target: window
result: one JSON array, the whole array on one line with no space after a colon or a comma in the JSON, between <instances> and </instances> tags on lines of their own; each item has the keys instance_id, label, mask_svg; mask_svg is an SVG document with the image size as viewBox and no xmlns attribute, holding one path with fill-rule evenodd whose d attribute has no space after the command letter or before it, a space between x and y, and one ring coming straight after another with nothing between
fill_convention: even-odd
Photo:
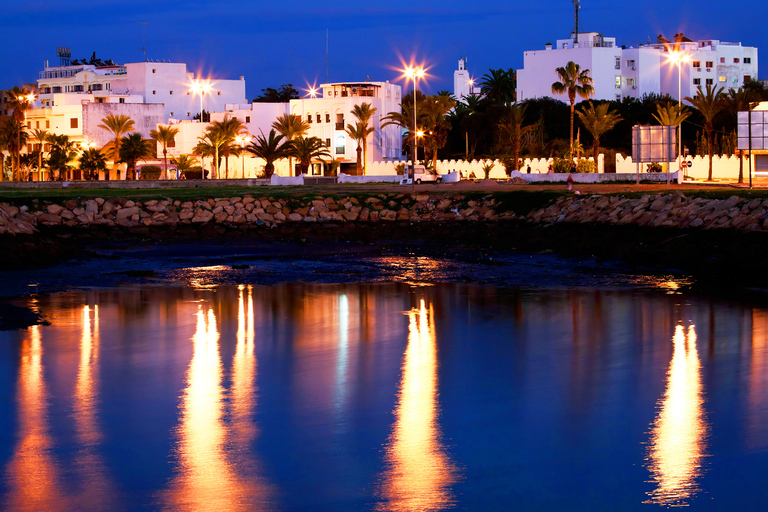
<instances>
[{"instance_id":1,"label":"window","mask_svg":"<svg viewBox=\"0 0 768 512\"><path fill-rule=\"evenodd\" d=\"M171 95L173 95L173 90L170 90L169 93Z\"/></svg>"},{"instance_id":2,"label":"window","mask_svg":"<svg viewBox=\"0 0 768 512\"><path fill-rule=\"evenodd\" d=\"M740 61L740 59L738 58L734 58L733 61L734 63L738 64Z\"/></svg>"},{"instance_id":3,"label":"window","mask_svg":"<svg viewBox=\"0 0 768 512\"><path fill-rule=\"evenodd\" d=\"M751 62L751 58L747 57L745 58L743 58L743 63L746 64L750 64Z\"/></svg>"},{"instance_id":4,"label":"window","mask_svg":"<svg viewBox=\"0 0 768 512\"><path fill-rule=\"evenodd\" d=\"M175 148L175 135L167 144L167 148Z\"/></svg>"},{"instance_id":5,"label":"window","mask_svg":"<svg viewBox=\"0 0 768 512\"><path fill-rule=\"evenodd\" d=\"M621 76L616 76L615 79L615 88L620 89L621 87Z\"/></svg>"},{"instance_id":6,"label":"window","mask_svg":"<svg viewBox=\"0 0 768 512\"><path fill-rule=\"evenodd\" d=\"M74 129L78 128L78 119L76 118L70 118L70 126L73 130Z\"/></svg>"},{"instance_id":7,"label":"window","mask_svg":"<svg viewBox=\"0 0 768 512\"><path fill-rule=\"evenodd\" d=\"M621 101L621 94L616 94L615 97L616 101Z\"/></svg>"},{"instance_id":8,"label":"window","mask_svg":"<svg viewBox=\"0 0 768 512\"><path fill-rule=\"evenodd\" d=\"M72 88L74 92L83 92L83 85L76 85Z\"/></svg>"},{"instance_id":9,"label":"window","mask_svg":"<svg viewBox=\"0 0 768 512\"><path fill-rule=\"evenodd\" d=\"M190 112L187 112L186 115L188 117L190 117Z\"/></svg>"},{"instance_id":10,"label":"window","mask_svg":"<svg viewBox=\"0 0 768 512\"><path fill-rule=\"evenodd\" d=\"M307 122L311 124L312 122L312 116L311 114L307 114Z\"/></svg>"},{"instance_id":11,"label":"window","mask_svg":"<svg viewBox=\"0 0 768 512\"><path fill-rule=\"evenodd\" d=\"M91 86L91 90L96 91L101 91L103 86L101 86L103 85L98 83L96 84L92 84Z\"/></svg>"},{"instance_id":12,"label":"window","mask_svg":"<svg viewBox=\"0 0 768 512\"><path fill-rule=\"evenodd\" d=\"M170 112L170 117L173 117L174 116L174 112Z\"/></svg>"},{"instance_id":13,"label":"window","mask_svg":"<svg viewBox=\"0 0 768 512\"><path fill-rule=\"evenodd\" d=\"M111 83L106 83L106 90L111 90Z\"/></svg>"},{"instance_id":14,"label":"window","mask_svg":"<svg viewBox=\"0 0 768 512\"><path fill-rule=\"evenodd\" d=\"M713 79L709 78L707 78L706 81L706 85L713 85Z\"/></svg>"},{"instance_id":15,"label":"window","mask_svg":"<svg viewBox=\"0 0 768 512\"><path fill-rule=\"evenodd\" d=\"M696 68L700 68L701 66L701 65L700 61L692 61L692 67Z\"/></svg>"},{"instance_id":16,"label":"window","mask_svg":"<svg viewBox=\"0 0 768 512\"><path fill-rule=\"evenodd\" d=\"M701 85L701 79L699 78L694 78L693 81L693 85Z\"/></svg>"},{"instance_id":17,"label":"window","mask_svg":"<svg viewBox=\"0 0 768 512\"><path fill-rule=\"evenodd\" d=\"M31 121L27 121L27 129L31 129L32 122Z\"/></svg>"},{"instance_id":18,"label":"window","mask_svg":"<svg viewBox=\"0 0 768 512\"><path fill-rule=\"evenodd\" d=\"M343 114L336 114L336 124L335 128L338 130L343 130L344 128L344 118Z\"/></svg>"},{"instance_id":19,"label":"window","mask_svg":"<svg viewBox=\"0 0 768 512\"><path fill-rule=\"evenodd\" d=\"M50 127L50 121L48 120L46 120L46 129L49 129Z\"/></svg>"},{"instance_id":20,"label":"window","mask_svg":"<svg viewBox=\"0 0 768 512\"><path fill-rule=\"evenodd\" d=\"M152 93L154 96L156 94L156 90L153 90Z\"/></svg>"},{"instance_id":21,"label":"window","mask_svg":"<svg viewBox=\"0 0 768 512\"><path fill-rule=\"evenodd\" d=\"M317 113L316 116L316 121L317 123L321 123L322 122L321 119L321 114Z\"/></svg>"},{"instance_id":22,"label":"window","mask_svg":"<svg viewBox=\"0 0 768 512\"><path fill-rule=\"evenodd\" d=\"M326 138L325 141L325 146L329 148L330 148L331 144L331 140L330 138Z\"/></svg>"},{"instance_id":23,"label":"window","mask_svg":"<svg viewBox=\"0 0 768 512\"><path fill-rule=\"evenodd\" d=\"M125 103L125 98L119 98L119 103Z\"/></svg>"},{"instance_id":24,"label":"window","mask_svg":"<svg viewBox=\"0 0 768 512\"><path fill-rule=\"evenodd\" d=\"M723 57L720 58L720 63L725 63L725 58Z\"/></svg>"},{"instance_id":25,"label":"window","mask_svg":"<svg viewBox=\"0 0 768 512\"><path fill-rule=\"evenodd\" d=\"M720 76L719 78L719 82L724 82L726 81L726 77L724 76Z\"/></svg>"},{"instance_id":26,"label":"window","mask_svg":"<svg viewBox=\"0 0 768 512\"><path fill-rule=\"evenodd\" d=\"M52 92L55 93L61 93L62 91L61 87L59 86L56 86L52 87Z\"/></svg>"},{"instance_id":27,"label":"window","mask_svg":"<svg viewBox=\"0 0 768 512\"><path fill-rule=\"evenodd\" d=\"M326 119L325 121L326 123L330 123L331 121L330 114L328 113L324 114L326 115Z\"/></svg>"},{"instance_id":28,"label":"window","mask_svg":"<svg viewBox=\"0 0 768 512\"><path fill-rule=\"evenodd\" d=\"M36 128L39 129L40 127L40 122L38 121L36 121Z\"/></svg>"},{"instance_id":29,"label":"window","mask_svg":"<svg viewBox=\"0 0 768 512\"><path fill-rule=\"evenodd\" d=\"M631 78L627 78L629 79L626 79L626 84L628 87L632 87L635 86L635 79Z\"/></svg>"},{"instance_id":30,"label":"window","mask_svg":"<svg viewBox=\"0 0 768 512\"><path fill-rule=\"evenodd\" d=\"M620 69L621 67L621 57L615 57L615 69Z\"/></svg>"},{"instance_id":31,"label":"window","mask_svg":"<svg viewBox=\"0 0 768 512\"><path fill-rule=\"evenodd\" d=\"M245 116L245 122L246 124L251 122L250 119L251 119L250 116Z\"/></svg>"},{"instance_id":32,"label":"window","mask_svg":"<svg viewBox=\"0 0 768 512\"><path fill-rule=\"evenodd\" d=\"M751 80L751 76L749 75L744 75L744 83L750 82Z\"/></svg>"},{"instance_id":33,"label":"window","mask_svg":"<svg viewBox=\"0 0 768 512\"><path fill-rule=\"evenodd\" d=\"M221 95L221 91L217 91L217 95L221 96L219 95Z\"/></svg>"},{"instance_id":34,"label":"window","mask_svg":"<svg viewBox=\"0 0 768 512\"><path fill-rule=\"evenodd\" d=\"M634 70L635 68L635 60L627 60L626 63L626 67L631 69Z\"/></svg>"},{"instance_id":35,"label":"window","mask_svg":"<svg viewBox=\"0 0 768 512\"><path fill-rule=\"evenodd\" d=\"M345 152L345 136L343 135L338 135L336 138L336 142L335 151L337 155L340 154L344 154Z\"/></svg>"},{"instance_id":36,"label":"window","mask_svg":"<svg viewBox=\"0 0 768 512\"><path fill-rule=\"evenodd\" d=\"M156 73L156 69L153 68L152 71L153 74Z\"/></svg>"},{"instance_id":37,"label":"window","mask_svg":"<svg viewBox=\"0 0 768 512\"><path fill-rule=\"evenodd\" d=\"M186 95L190 95L190 91L188 91L187 90Z\"/></svg>"},{"instance_id":38,"label":"window","mask_svg":"<svg viewBox=\"0 0 768 512\"><path fill-rule=\"evenodd\" d=\"M714 67L714 62L712 61L706 61L706 66L707 68L711 68Z\"/></svg>"},{"instance_id":39,"label":"window","mask_svg":"<svg viewBox=\"0 0 768 512\"><path fill-rule=\"evenodd\" d=\"M569 45L567 44L569 43L562 43L562 49L567 49Z\"/></svg>"}]
</instances>

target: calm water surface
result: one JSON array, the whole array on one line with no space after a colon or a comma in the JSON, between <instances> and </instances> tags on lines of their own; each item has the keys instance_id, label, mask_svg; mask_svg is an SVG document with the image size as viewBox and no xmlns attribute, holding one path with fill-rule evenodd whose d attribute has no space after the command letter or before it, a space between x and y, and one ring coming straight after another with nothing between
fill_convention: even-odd
<instances>
[{"instance_id":1,"label":"calm water surface","mask_svg":"<svg viewBox=\"0 0 768 512\"><path fill-rule=\"evenodd\" d=\"M48 314L52 324L0 335L0 510L509 510L649 510L680 505L696 510L759 510L768 500L768 309L656 291L589 289L514 290L467 284L377 284L297 284L222 286L132 286L59 293L25 300Z\"/></svg>"}]
</instances>

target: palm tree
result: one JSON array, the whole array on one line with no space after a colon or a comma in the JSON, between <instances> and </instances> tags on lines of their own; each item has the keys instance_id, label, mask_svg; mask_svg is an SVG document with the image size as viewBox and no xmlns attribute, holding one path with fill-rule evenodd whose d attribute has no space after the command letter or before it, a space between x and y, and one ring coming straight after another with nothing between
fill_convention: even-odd
<instances>
[{"instance_id":1,"label":"palm tree","mask_svg":"<svg viewBox=\"0 0 768 512\"><path fill-rule=\"evenodd\" d=\"M452 97L443 95L430 95L425 98L419 106L420 114L418 121L423 126L424 132L424 140L425 156L428 149L432 159L432 169L436 171L438 151L445 146L451 126L446 117L456 104L455 100Z\"/></svg>"},{"instance_id":2,"label":"palm tree","mask_svg":"<svg viewBox=\"0 0 768 512\"><path fill-rule=\"evenodd\" d=\"M596 92L592 86L593 80L588 69L581 70L581 66L570 60L565 67L559 67L555 71L559 81L553 83L551 89L554 94L560 94L567 93L570 104L570 158L573 158L574 124L575 100L577 95L583 99L587 99Z\"/></svg>"},{"instance_id":3,"label":"palm tree","mask_svg":"<svg viewBox=\"0 0 768 512\"><path fill-rule=\"evenodd\" d=\"M345 131L351 138L357 142L356 154L356 169L359 176L364 174L362 162L363 144L369 134L373 132L374 128L369 128L360 121L356 121L355 125L348 124Z\"/></svg>"},{"instance_id":4,"label":"palm tree","mask_svg":"<svg viewBox=\"0 0 768 512\"><path fill-rule=\"evenodd\" d=\"M292 114L283 114L277 118L275 122L273 122L272 127L285 137L288 141L292 141L297 137L306 135L310 128L310 125L299 116ZM292 158L289 156L289 175L293 176L294 172Z\"/></svg>"},{"instance_id":5,"label":"palm tree","mask_svg":"<svg viewBox=\"0 0 768 512\"><path fill-rule=\"evenodd\" d=\"M262 132L254 138L244 150L258 157L264 159L266 163L264 170L266 178L270 179L274 171L274 162L279 159L288 157L292 145L291 141L285 140L283 134L278 134L272 128L266 138Z\"/></svg>"},{"instance_id":6,"label":"palm tree","mask_svg":"<svg viewBox=\"0 0 768 512\"><path fill-rule=\"evenodd\" d=\"M289 155L296 157L298 161L301 173L306 173L313 159L319 159L323 162L322 157L327 157L332 159L332 155L322 140L317 137L309 137L299 136L291 142L291 147L289 150Z\"/></svg>"},{"instance_id":7,"label":"palm tree","mask_svg":"<svg viewBox=\"0 0 768 512\"><path fill-rule=\"evenodd\" d=\"M165 179L168 179L167 170L167 147L170 145L175 143L175 136L179 133L179 129L174 127L162 125L158 125L158 129L150 131L150 136L156 143L160 143L162 146L164 165L164 169Z\"/></svg>"},{"instance_id":8,"label":"palm tree","mask_svg":"<svg viewBox=\"0 0 768 512\"><path fill-rule=\"evenodd\" d=\"M23 123L16 120L14 117L6 119L3 129L3 136L6 148L9 152L11 156L11 180L17 180L20 167L20 153L22 148L26 145L28 134L24 127Z\"/></svg>"},{"instance_id":9,"label":"palm tree","mask_svg":"<svg viewBox=\"0 0 768 512\"><path fill-rule=\"evenodd\" d=\"M134 129L134 122L129 116L110 114L102 119L102 124L98 125L99 128L109 131L112 135L112 141L104 146L102 150L113 162L113 170L118 170L120 159L120 147L122 138L128 133ZM109 175L107 172L105 180L109 180Z\"/></svg>"},{"instance_id":10,"label":"palm tree","mask_svg":"<svg viewBox=\"0 0 768 512\"><path fill-rule=\"evenodd\" d=\"M516 89L516 79L514 69L510 68L506 70L501 69L489 69L488 73L484 74L479 83L481 86L481 93L492 103L502 105L506 105L515 101Z\"/></svg>"},{"instance_id":11,"label":"palm tree","mask_svg":"<svg viewBox=\"0 0 768 512\"><path fill-rule=\"evenodd\" d=\"M48 164L51 171L51 178L53 179L56 172L55 179L65 179L72 168L69 164L78 157L75 144L71 141L67 135L59 135L51 134L48 139L50 144L50 154Z\"/></svg>"},{"instance_id":12,"label":"palm tree","mask_svg":"<svg viewBox=\"0 0 768 512\"><path fill-rule=\"evenodd\" d=\"M95 148L89 148L80 155L79 162L80 171L83 171L83 177L87 180L98 179L98 172L106 172L107 168L106 162L106 158L100 150Z\"/></svg>"},{"instance_id":13,"label":"palm tree","mask_svg":"<svg viewBox=\"0 0 768 512\"><path fill-rule=\"evenodd\" d=\"M611 104L607 103L598 104L596 108L590 100L588 106L582 106L582 110L578 111L577 113L583 125L593 135L593 158L596 166L598 161L599 141L601 136L616 126L622 119L617 112L609 110Z\"/></svg>"},{"instance_id":14,"label":"palm tree","mask_svg":"<svg viewBox=\"0 0 768 512\"><path fill-rule=\"evenodd\" d=\"M137 161L152 156L155 152L155 148L149 140L145 139L138 133L133 133L121 139L119 157L121 161L127 164L126 179L134 179L135 175Z\"/></svg>"},{"instance_id":15,"label":"palm tree","mask_svg":"<svg viewBox=\"0 0 768 512\"><path fill-rule=\"evenodd\" d=\"M229 156L238 156L240 148L233 144L237 136L248 134L246 126L237 118L225 116L222 121L215 121L211 123L209 130L221 132L225 139L225 141L220 150L221 156L225 157L225 178L228 178L228 160Z\"/></svg>"},{"instance_id":16,"label":"palm tree","mask_svg":"<svg viewBox=\"0 0 768 512\"><path fill-rule=\"evenodd\" d=\"M707 138L707 149L709 160L709 165L708 180L712 181L713 177L712 170L712 145L713 119L724 107L724 101L723 87L717 88L710 84L706 84L706 93L702 90L701 86L697 86L697 94L693 97L687 97L684 99L688 102L701 113L705 120L705 131Z\"/></svg>"},{"instance_id":17,"label":"palm tree","mask_svg":"<svg viewBox=\"0 0 768 512\"><path fill-rule=\"evenodd\" d=\"M36 129L31 132L33 140L37 141L40 147L38 153L38 181L42 180L41 179L42 173L42 158L44 150L44 144L48 141L49 133L46 129Z\"/></svg>"},{"instance_id":18,"label":"palm tree","mask_svg":"<svg viewBox=\"0 0 768 512\"><path fill-rule=\"evenodd\" d=\"M213 171L211 179L219 179L219 169L221 149L227 142L227 135L219 129L213 129L209 126L202 136L198 138L198 143L194 148L193 153L201 157L211 156L213 159Z\"/></svg>"},{"instance_id":19,"label":"palm tree","mask_svg":"<svg viewBox=\"0 0 768 512\"><path fill-rule=\"evenodd\" d=\"M12 154L16 154L12 179L17 181L20 170L20 152L24 145L21 141L22 135L26 128L24 125L25 116L25 112L31 108L31 102L34 97L29 90L16 86L5 92L7 99L7 106L13 110L13 119L18 122L16 129L16 143L13 147Z\"/></svg>"},{"instance_id":20,"label":"palm tree","mask_svg":"<svg viewBox=\"0 0 768 512\"><path fill-rule=\"evenodd\" d=\"M198 163L196 159L185 154L181 154L177 157L173 157L171 160L171 163L176 166L177 170L182 174L187 171L191 169Z\"/></svg>"},{"instance_id":21,"label":"palm tree","mask_svg":"<svg viewBox=\"0 0 768 512\"><path fill-rule=\"evenodd\" d=\"M727 96L724 100L725 109L736 118L739 112L751 111L760 100L759 96L752 88L739 88L738 90L730 89ZM739 174L738 183L743 183L743 166L744 150L739 148Z\"/></svg>"},{"instance_id":22,"label":"palm tree","mask_svg":"<svg viewBox=\"0 0 768 512\"><path fill-rule=\"evenodd\" d=\"M370 104L365 102L354 106L351 113L357 118L358 122L362 124L361 133L363 136L362 142L363 146L363 161L362 174L365 174L365 170L367 169L367 136L373 133L376 130L368 125L377 109ZM358 169L360 169L359 164L358 160Z\"/></svg>"},{"instance_id":23,"label":"palm tree","mask_svg":"<svg viewBox=\"0 0 768 512\"><path fill-rule=\"evenodd\" d=\"M522 139L529 133L537 127L537 125L532 125L524 126L527 105L512 104L508 109L501 121L497 124L502 135L505 135L512 147L512 152L513 160L512 167L517 170L521 168L518 164L521 144Z\"/></svg>"}]
</instances>

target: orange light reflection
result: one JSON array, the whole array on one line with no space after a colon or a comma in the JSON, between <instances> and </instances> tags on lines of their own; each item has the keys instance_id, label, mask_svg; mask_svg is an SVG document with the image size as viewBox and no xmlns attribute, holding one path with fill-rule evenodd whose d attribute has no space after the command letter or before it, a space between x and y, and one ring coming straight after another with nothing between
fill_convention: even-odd
<instances>
[{"instance_id":1,"label":"orange light reflection","mask_svg":"<svg viewBox=\"0 0 768 512\"><path fill-rule=\"evenodd\" d=\"M674 349L668 373L667 389L661 403L661 408L651 430L649 453L646 464L657 487L647 495L651 498L644 502L667 506L685 506L701 490L697 482L703 473L708 429L703 406L704 401L700 371L701 367L697 349L695 328L692 324L686 333L683 326L677 325L673 339Z\"/></svg>"},{"instance_id":2,"label":"orange light reflection","mask_svg":"<svg viewBox=\"0 0 768 512\"><path fill-rule=\"evenodd\" d=\"M399 397L395 412L396 420L386 451L385 460L388 467L383 476L379 493L384 501L377 506L377 510L410 511L417 510L421 511L440 510L450 507L456 502L449 488L457 480L457 470L446 454L441 442L441 434L437 420L439 412L437 396L437 365L436 340L432 310L427 311L424 300L420 300L420 308L409 312L409 337L404 359Z\"/></svg>"}]
</instances>

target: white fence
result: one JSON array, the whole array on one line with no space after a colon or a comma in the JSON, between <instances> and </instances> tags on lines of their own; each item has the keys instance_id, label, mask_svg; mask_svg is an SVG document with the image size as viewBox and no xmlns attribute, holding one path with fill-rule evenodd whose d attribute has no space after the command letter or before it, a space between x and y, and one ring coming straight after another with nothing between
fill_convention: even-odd
<instances>
[{"instance_id":1,"label":"white fence","mask_svg":"<svg viewBox=\"0 0 768 512\"><path fill-rule=\"evenodd\" d=\"M737 180L739 173L739 157L735 155L733 156L713 156L712 162L713 174L713 179L718 180ZM707 156L698 156L694 157L687 157L685 161L691 163L692 167L684 169L684 175L693 179L704 180L708 178L709 160ZM616 155L616 173L637 173L636 166L631 157L625 158L618 154ZM743 161L743 175L746 180L749 176L749 161L745 154ZM672 162L671 164L664 164L664 169L666 172L666 166L670 165L670 171L678 171L678 162ZM641 163L641 172L646 170L646 165ZM754 159L753 161L753 172L754 170Z\"/></svg>"}]
</instances>

